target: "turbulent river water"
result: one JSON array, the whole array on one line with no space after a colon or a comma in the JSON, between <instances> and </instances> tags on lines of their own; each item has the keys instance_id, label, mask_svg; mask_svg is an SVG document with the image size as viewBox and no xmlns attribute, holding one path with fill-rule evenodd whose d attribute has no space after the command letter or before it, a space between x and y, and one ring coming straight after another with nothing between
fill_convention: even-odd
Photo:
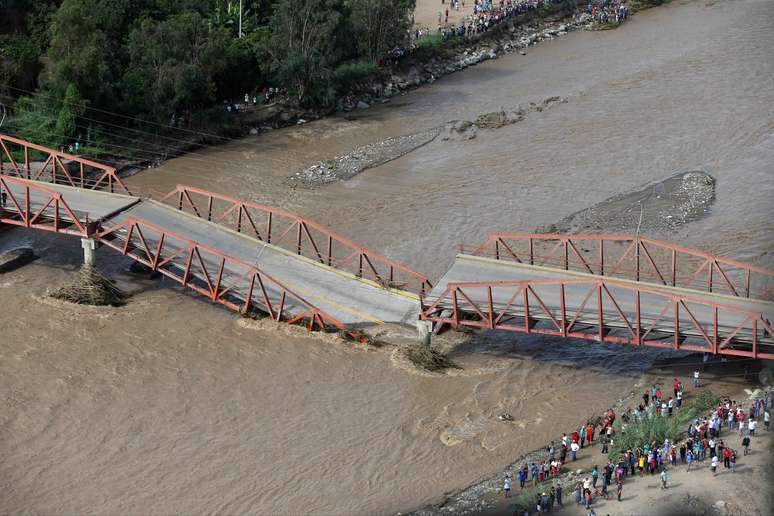
<instances>
[{"instance_id":1,"label":"turbulent river water","mask_svg":"<svg viewBox=\"0 0 774 516\"><path fill-rule=\"evenodd\" d=\"M0 278L3 344L0 359L0 512L147 514L189 513L354 514L406 511L437 500L492 473L628 392L638 375L659 353L610 346L545 341L516 335L480 334L452 353L463 369L448 375L421 375L395 366L388 349L359 350L333 339L310 338L288 329L247 328L232 315L189 296L149 284L123 309L83 309L50 302L41 297L47 286L63 284L79 260L78 242L12 231L0 236L0 250L25 242L36 247L43 260ZM462 72L350 118L337 117L234 142L176 159L130 178L133 186L165 192L177 183L187 183L295 210L436 279L450 266L459 243L477 243L490 232L541 227L620 192L684 171L703 170L716 177L716 200L709 215L661 237L771 267L774 236L774 2L768 0L675 3L636 15L631 22L614 31L579 32ZM287 178L313 162L344 154L357 146L552 97L561 96L568 101L498 130L481 130L473 141L435 141L405 156L346 181L314 189L293 186ZM118 270L127 265L104 251L99 258L104 266ZM515 415L514 425L496 421L502 411Z\"/></svg>"}]
</instances>

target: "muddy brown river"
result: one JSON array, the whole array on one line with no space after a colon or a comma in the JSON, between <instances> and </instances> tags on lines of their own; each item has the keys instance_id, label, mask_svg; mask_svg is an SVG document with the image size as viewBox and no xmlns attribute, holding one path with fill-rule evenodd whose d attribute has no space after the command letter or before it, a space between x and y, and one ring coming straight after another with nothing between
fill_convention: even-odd
<instances>
[{"instance_id":1,"label":"muddy brown river","mask_svg":"<svg viewBox=\"0 0 774 516\"><path fill-rule=\"evenodd\" d=\"M79 241L13 231L0 234L0 251L26 242L44 257L32 265L0 277L0 313L3 319L0 361L0 513L86 514L252 513L269 514L388 514L420 507L491 474L629 392L639 373L663 352L488 333L470 339L451 354L464 368L446 375L420 374L397 365L389 348L362 350L332 338L310 337L287 328L248 327L230 313L157 283L132 283L141 290L125 308L76 308L44 299L45 288L66 283L79 263ZM541 227L617 194L686 170L704 170L716 178L716 199L708 216L659 237L771 267L774 226L774 1L768 0L678 2L646 12L614 31L575 33L461 72L372 109L355 112L356 120L337 117L234 142L174 160L130 178L132 186L162 191L187 183L297 211L436 279L450 266L459 243L477 243L490 232ZM551 97L562 96L568 101L498 130L482 130L470 141L437 141L348 181L313 189L291 186L287 178L312 163L346 153L358 146ZM127 264L104 249L97 258L106 270L123 271ZM513 413L514 423L499 422L497 414Z\"/></svg>"}]
</instances>

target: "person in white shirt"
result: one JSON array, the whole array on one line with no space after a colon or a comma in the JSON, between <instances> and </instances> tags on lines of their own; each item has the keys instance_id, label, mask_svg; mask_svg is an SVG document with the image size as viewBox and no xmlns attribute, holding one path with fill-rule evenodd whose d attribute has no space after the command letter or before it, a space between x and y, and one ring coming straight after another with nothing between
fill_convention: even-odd
<instances>
[{"instance_id":1,"label":"person in white shirt","mask_svg":"<svg viewBox=\"0 0 774 516\"><path fill-rule=\"evenodd\" d=\"M580 448L580 447L578 443L573 441L570 446L571 452L571 460L573 461L577 460L577 452Z\"/></svg>"},{"instance_id":2,"label":"person in white shirt","mask_svg":"<svg viewBox=\"0 0 774 516\"><path fill-rule=\"evenodd\" d=\"M693 383L694 387L700 387L700 373L697 369L696 371L694 371Z\"/></svg>"},{"instance_id":3,"label":"person in white shirt","mask_svg":"<svg viewBox=\"0 0 774 516\"><path fill-rule=\"evenodd\" d=\"M717 467L719 462L717 455L716 455L712 457L711 464L711 470L713 473L713 475L716 474Z\"/></svg>"},{"instance_id":4,"label":"person in white shirt","mask_svg":"<svg viewBox=\"0 0 774 516\"><path fill-rule=\"evenodd\" d=\"M764 411L764 426L767 432L769 430L770 422L770 413L768 409Z\"/></svg>"},{"instance_id":5,"label":"person in white shirt","mask_svg":"<svg viewBox=\"0 0 774 516\"><path fill-rule=\"evenodd\" d=\"M506 475L504 482L504 487L505 497L507 498L511 496L511 488L512 480L511 475Z\"/></svg>"},{"instance_id":6,"label":"person in white shirt","mask_svg":"<svg viewBox=\"0 0 774 516\"><path fill-rule=\"evenodd\" d=\"M755 435L754 434L755 429L757 425L757 423L754 419L750 419L749 424L748 422L749 434L751 436Z\"/></svg>"}]
</instances>

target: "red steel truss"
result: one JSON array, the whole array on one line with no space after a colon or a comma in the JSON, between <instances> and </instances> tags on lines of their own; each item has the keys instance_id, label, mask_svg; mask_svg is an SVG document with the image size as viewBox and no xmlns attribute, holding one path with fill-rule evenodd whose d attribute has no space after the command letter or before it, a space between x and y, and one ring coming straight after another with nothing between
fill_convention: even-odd
<instances>
[{"instance_id":1,"label":"red steel truss","mask_svg":"<svg viewBox=\"0 0 774 516\"><path fill-rule=\"evenodd\" d=\"M0 175L0 224L7 224L59 233L86 237L96 229L88 220L88 215L74 210L63 198L61 193L48 189L41 185L27 180L8 176Z\"/></svg>"},{"instance_id":2,"label":"red steel truss","mask_svg":"<svg viewBox=\"0 0 774 516\"><path fill-rule=\"evenodd\" d=\"M441 295L423 303L421 319L444 325L523 332L600 341L757 358L774 359L774 333L770 321L757 311L667 292L656 287L638 286L611 279L602 278L594 280L540 280L520 282L470 282L450 283ZM576 297L569 303L570 289Z\"/></svg>"},{"instance_id":3,"label":"red steel truss","mask_svg":"<svg viewBox=\"0 0 774 516\"><path fill-rule=\"evenodd\" d=\"M101 230L97 235L98 240L104 244L210 299L242 314L254 309L263 311L276 321L287 321L290 325L305 320L308 330L332 327L342 330L346 329L342 323L313 305L255 266L226 255L219 251L139 219L129 218L121 223Z\"/></svg>"},{"instance_id":4,"label":"red steel truss","mask_svg":"<svg viewBox=\"0 0 774 516\"><path fill-rule=\"evenodd\" d=\"M774 271L739 261L649 238L626 235L576 235L520 233L495 233L479 246L461 246L461 251L474 255L528 264L654 283L750 298L774 299Z\"/></svg>"},{"instance_id":5,"label":"red steel truss","mask_svg":"<svg viewBox=\"0 0 774 516\"><path fill-rule=\"evenodd\" d=\"M176 189L165 197L165 201L173 204L177 209L231 228L238 232L245 232L261 240L332 267L349 272L360 278L370 279L386 287L413 291L423 295L431 289L432 285L427 277L355 243L321 225L292 212L248 201L238 199L185 185L178 185Z\"/></svg>"},{"instance_id":6,"label":"red steel truss","mask_svg":"<svg viewBox=\"0 0 774 516\"><path fill-rule=\"evenodd\" d=\"M117 174L115 168L86 159L32 143L6 135L0 134L0 174L12 175L17 177L81 188L113 192L117 189L126 194L131 194L129 189ZM67 164L75 164L78 170L74 174ZM23 156L23 161L18 159L19 155Z\"/></svg>"}]
</instances>

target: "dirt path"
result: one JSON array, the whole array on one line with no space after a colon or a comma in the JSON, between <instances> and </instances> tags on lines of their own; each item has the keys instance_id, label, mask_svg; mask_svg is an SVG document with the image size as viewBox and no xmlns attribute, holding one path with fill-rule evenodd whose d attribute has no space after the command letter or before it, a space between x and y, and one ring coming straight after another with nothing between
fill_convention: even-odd
<instances>
[{"instance_id":1,"label":"dirt path","mask_svg":"<svg viewBox=\"0 0 774 516\"><path fill-rule=\"evenodd\" d=\"M464 0L464 7L460 4L459 11L451 9L449 0L445 0L443 4L440 0L417 0L417 4L415 10L415 24L420 27L429 28L435 32L439 23L439 13L445 14L447 8L449 12L448 20L449 24L456 24L464 17L472 14L473 10L474 0Z\"/></svg>"}]
</instances>

